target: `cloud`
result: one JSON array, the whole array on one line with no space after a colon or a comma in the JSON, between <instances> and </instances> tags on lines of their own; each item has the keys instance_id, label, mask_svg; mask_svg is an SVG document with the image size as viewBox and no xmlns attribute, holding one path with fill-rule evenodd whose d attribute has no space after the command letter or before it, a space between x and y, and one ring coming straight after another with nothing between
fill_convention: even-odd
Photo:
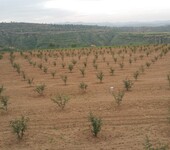
<instances>
[{"instance_id":1,"label":"cloud","mask_svg":"<svg viewBox=\"0 0 170 150\"><path fill-rule=\"evenodd\" d=\"M170 13L170 4L169 0L160 0L154 1L156 0L118 0L0 0L0 22L8 22L12 21L23 22L29 22L48 23L71 22L106 22L140 21L167 20L169 19Z\"/></svg>"},{"instance_id":2,"label":"cloud","mask_svg":"<svg viewBox=\"0 0 170 150\"><path fill-rule=\"evenodd\" d=\"M64 18L67 18L72 16L76 14L75 13L71 11L60 9L61 8L55 9L48 9L44 8L44 2L46 2L46 0L31 0L27 1L23 0L0 0L1 5L0 6L1 13L0 14L0 21L3 22L17 21L18 22L40 22L44 23L48 22L52 23L56 22L60 22L64 21Z\"/></svg>"}]
</instances>

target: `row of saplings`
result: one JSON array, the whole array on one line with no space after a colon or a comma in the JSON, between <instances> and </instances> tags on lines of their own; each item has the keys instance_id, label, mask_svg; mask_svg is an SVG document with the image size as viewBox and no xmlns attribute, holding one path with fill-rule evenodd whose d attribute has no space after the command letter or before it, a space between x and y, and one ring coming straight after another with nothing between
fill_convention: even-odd
<instances>
[{"instance_id":1,"label":"row of saplings","mask_svg":"<svg viewBox=\"0 0 170 150\"><path fill-rule=\"evenodd\" d=\"M10 126L11 126L13 131L17 136L18 140L20 140L22 139L27 128L27 123L28 125L29 118L22 116L21 117L14 120L10 121ZM91 124L91 130L94 137L97 137L98 134L101 130L102 126L102 122L101 118L99 118L90 113L89 118L89 120ZM70 99L69 97L65 95L60 94L50 99L55 103L63 110L66 104L69 100ZM3 96L4 87L2 84L0 87L0 109L7 111L7 109L9 101L9 97L4 95ZM168 149L168 145L160 145L159 147L155 148L153 146L150 141L148 137L147 136L144 144L144 148L147 150L166 150ZM114 98L118 106L121 104L125 91L120 91L117 93L112 92ZM124 82L124 85L127 91L131 88L133 84L132 81L127 79L127 80L122 81ZM38 86L34 89L41 95L43 95L43 92L45 88L45 85L41 86ZM167 77L168 82L170 88L170 74L168 74ZM170 113L168 117L169 123L170 121ZM86 87L87 89L87 84ZM81 88L81 85L80 86Z\"/></svg>"}]
</instances>

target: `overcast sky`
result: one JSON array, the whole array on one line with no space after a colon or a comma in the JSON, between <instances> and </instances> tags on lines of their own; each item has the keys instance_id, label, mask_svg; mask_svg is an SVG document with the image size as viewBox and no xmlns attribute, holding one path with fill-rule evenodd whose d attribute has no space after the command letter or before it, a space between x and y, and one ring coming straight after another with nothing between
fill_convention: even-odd
<instances>
[{"instance_id":1,"label":"overcast sky","mask_svg":"<svg viewBox=\"0 0 170 150\"><path fill-rule=\"evenodd\" d=\"M170 0L0 0L0 22L9 22L13 21L18 22L22 22L45 23L53 23L74 22L114 22L112 23L121 22L138 22L153 21L170 20Z\"/></svg>"}]
</instances>

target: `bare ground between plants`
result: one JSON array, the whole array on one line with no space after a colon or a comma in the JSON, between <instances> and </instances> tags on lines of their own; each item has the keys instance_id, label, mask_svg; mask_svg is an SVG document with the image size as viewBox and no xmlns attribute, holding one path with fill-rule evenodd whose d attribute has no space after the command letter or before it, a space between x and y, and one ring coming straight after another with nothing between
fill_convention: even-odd
<instances>
[{"instance_id":1,"label":"bare ground between plants","mask_svg":"<svg viewBox=\"0 0 170 150\"><path fill-rule=\"evenodd\" d=\"M167 74L170 70L170 51L168 54L160 59L150 66L139 78L135 83L131 91L126 92L124 99L120 107L117 108L112 96L109 92L109 87L113 85L117 89L122 88L122 80L127 76L131 78L133 72L142 64L148 60L148 57L137 61L133 64L126 63L124 69L122 70L115 66L115 76L109 76L107 65L99 63L99 70L104 71L105 76L102 84L99 83L96 77L91 62L89 69L84 78L81 75L76 69L73 69L73 73L68 73L66 69L58 69L57 72L56 77L53 79L48 71L47 75L37 68L29 65L27 61L17 54L16 61L21 64L22 68L30 77L34 77L34 82L47 84L44 96L40 96L33 90L35 85L30 87L17 73L11 66L9 60L9 54L5 54L3 59L0 62L0 84L4 85L5 89L4 93L10 97L10 102L8 112L0 111L0 149L5 150L20 150L34 149L37 150L74 149L85 149L89 150L94 149L107 150L111 149L120 150L143 150L143 145L146 135L150 138L153 143L159 142L170 145L170 126L167 121L168 109L170 106L170 91L166 77ZM29 117L28 128L22 141L18 141L12 131L9 125L9 121L21 115ZM103 121L103 126L98 138L94 138L90 130L90 125L88 118L90 112L92 112L96 115L101 117ZM50 99L55 93L64 93L70 95L71 98L68 104L62 112ZM79 84L82 80L88 84L87 92L82 94L79 88ZM68 84L65 86L59 76L64 73L67 73L68 77ZM51 59L45 64L49 66L49 69L54 70ZM109 61L110 57L106 55L106 60ZM39 61L36 57L34 61ZM89 57L92 61L92 56Z\"/></svg>"}]
</instances>

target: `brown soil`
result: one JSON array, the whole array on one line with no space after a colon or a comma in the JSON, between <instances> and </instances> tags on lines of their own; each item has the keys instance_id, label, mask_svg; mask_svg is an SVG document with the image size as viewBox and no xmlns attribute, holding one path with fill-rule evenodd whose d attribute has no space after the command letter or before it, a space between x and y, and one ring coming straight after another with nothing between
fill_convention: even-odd
<instances>
[{"instance_id":1,"label":"brown soil","mask_svg":"<svg viewBox=\"0 0 170 150\"><path fill-rule=\"evenodd\" d=\"M123 52L120 55L116 54L119 50L123 50L124 48L112 49L118 58L117 63L115 63L108 48L102 49L93 48L88 57L85 77L83 78L79 70L82 66L87 56L83 54L80 60L76 54L81 51L76 50L71 55L72 51L67 51L71 56L65 56L64 60L66 67L63 69L61 65L62 61L60 56L57 59L54 54L59 54L59 51L43 51L43 56L47 55L48 61L46 62L35 56L40 52L34 51L32 57L29 52L22 53L28 56L33 62L40 63L48 67L47 75L37 67L30 65L26 59L17 52L13 53L16 57L14 62L20 64L21 70L25 72L27 77L34 77L34 84L30 87L27 82L23 80L22 76L17 73L10 63L9 58L9 53L5 53L3 58L0 62L0 84L3 84L5 88L4 94L10 97L9 101L10 103L7 112L0 110L0 149L3 150L50 150L67 149L72 150L81 149L90 150L94 149L107 150L113 149L118 150L140 150L144 149L143 143L147 135L154 146L160 142L170 146L170 126L167 119L170 106L170 88L168 84L167 75L170 71L170 52L163 56L153 63L148 69L144 63L149 62L155 57L159 55L163 49L169 48L160 46L152 46L142 47L138 47L136 53L131 52L130 48L127 48L127 53ZM22 115L29 117L28 128L22 140L18 141L9 124L10 121ZM125 93L124 99L118 108L114 100L109 90L110 86L114 86L115 91L123 88L123 81L126 77L134 81L134 87L129 91ZM90 128L90 123L88 119L90 112L102 119L102 129L97 138L93 137ZM50 98L59 93L63 93L69 95L71 99L64 110L60 110L55 103L52 102ZM46 86L44 96L39 96L34 90L35 86L43 82ZM142 64L146 70L139 77L137 81L134 80L133 73L138 70ZM104 52L105 62L103 56L99 53L96 63L99 66L97 72L93 66L93 60L96 52ZM73 58L78 61L71 74L67 67ZM87 92L83 94L78 85L83 81L88 84ZM96 77L98 70L103 71L105 76L101 84ZM65 74L69 77L66 87L60 77ZM109 69L112 66L115 70L114 76L110 76ZM124 54L124 69L120 68L119 64L122 60ZM55 78L53 79L50 72L56 70L57 72ZM132 64L129 64L130 53L132 53ZM151 52L147 58L146 51ZM143 59L140 59L140 55L144 55ZM57 65L52 65L55 60ZM91 51L85 49L84 52ZM53 57L48 57L49 53ZM136 63L134 58L137 58Z\"/></svg>"}]
</instances>

